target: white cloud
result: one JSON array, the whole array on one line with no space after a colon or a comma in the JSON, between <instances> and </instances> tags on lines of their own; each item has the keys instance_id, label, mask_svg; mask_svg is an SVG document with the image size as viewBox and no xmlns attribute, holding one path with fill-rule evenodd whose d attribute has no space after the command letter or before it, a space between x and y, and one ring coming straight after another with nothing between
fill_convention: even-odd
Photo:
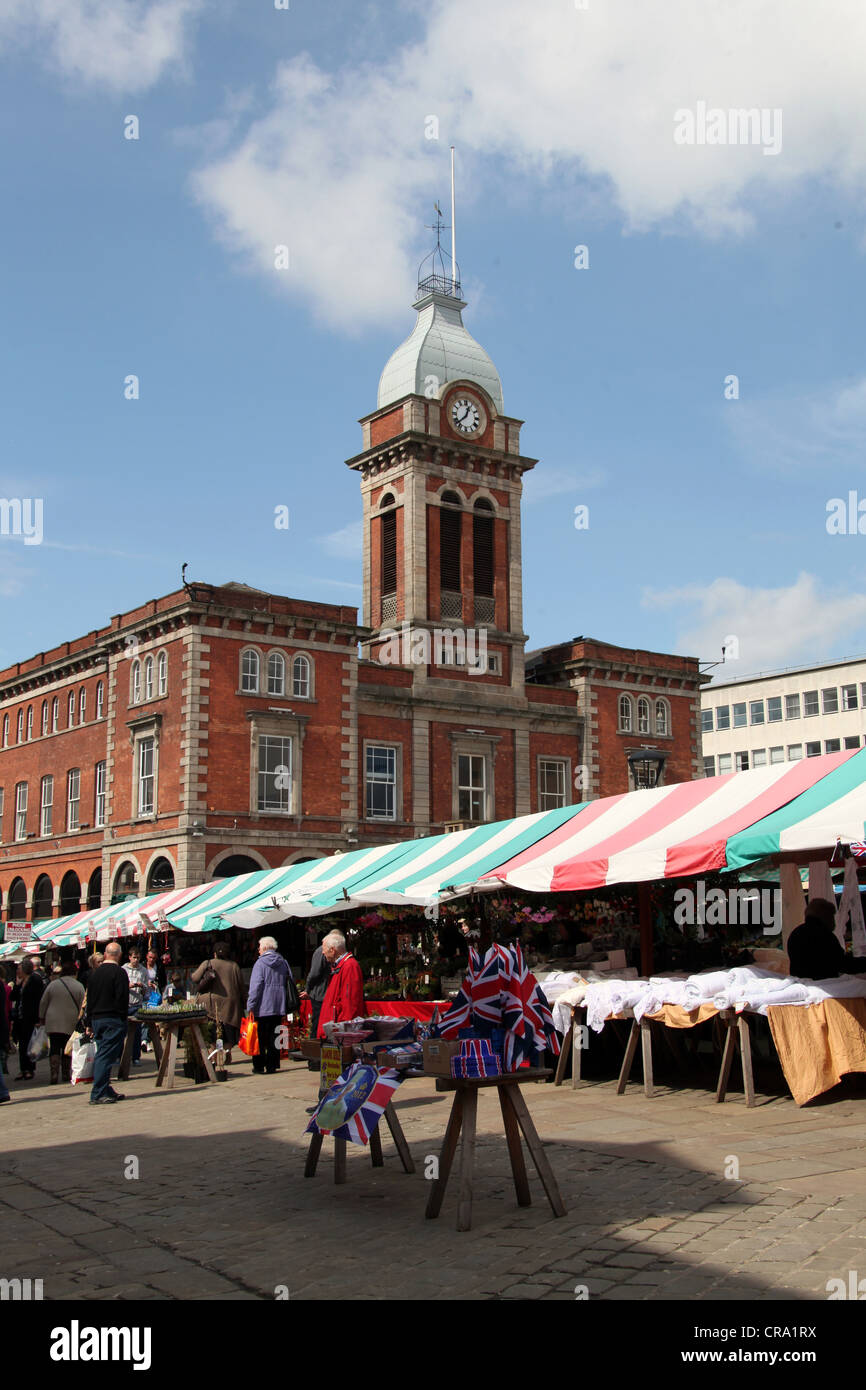
<instances>
[{"instance_id":1,"label":"white cloud","mask_svg":"<svg viewBox=\"0 0 866 1390\"><path fill-rule=\"evenodd\" d=\"M690 585L664 591L644 590L641 606L651 609L684 610L675 645L679 651L707 661L718 660L725 640L734 636L740 656L735 661L728 660L714 674L720 679L850 654L866 642L866 594L820 589L814 576L802 572L791 586L775 588L748 587L731 578L719 577L707 585Z\"/></svg>"},{"instance_id":2,"label":"white cloud","mask_svg":"<svg viewBox=\"0 0 866 1390\"><path fill-rule=\"evenodd\" d=\"M524 503L529 504L543 501L555 496L570 494L579 501L584 491L601 486L606 477L605 471L597 468L581 473L554 467L538 473L533 469L524 477Z\"/></svg>"},{"instance_id":3,"label":"white cloud","mask_svg":"<svg viewBox=\"0 0 866 1390\"><path fill-rule=\"evenodd\" d=\"M330 76L304 54L278 66L267 113L251 121L232 149L198 171L194 192L247 264L269 274L277 287L306 299L322 319L350 332L403 315L420 254L429 248L421 231L422 211L447 192L448 143L457 144L460 205L493 198L504 205L516 186L559 199L568 191L578 242L582 211L604 198L631 230L658 224L693 226L709 234L739 234L750 227L761 200L813 175L859 195L866 167L862 52L866 44L866 9L859 0L781 6L773 0L731 0L723 6L672 0L661 6L630 0L578 9L564 0L443 0L433 7L416 7L422 37L372 66L357 62ZM702 103L724 109L764 108L782 111L782 152L767 158L759 145L676 145L674 112ZM274 271L274 247L289 244L291 270ZM433 114L439 120L439 140L425 139L425 119Z\"/></svg>"},{"instance_id":4,"label":"white cloud","mask_svg":"<svg viewBox=\"0 0 866 1390\"><path fill-rule=\"evenodd\" d=\"M793 468L810 473L833 466L839 487L855 486L862 475L862 462L866 445L866 380L866 375L849 383L825 386L810 393L783 394L752 402L742 400L725 405L723 416L741 453L757 468L790 476ZM856 475L838 475L838 468L857 469Z\"/></svg>"},{"instance_id":5,"label":"white cloud","mask_svg":"<svg viewBox=\"0 0 866 1390\"><path fill-rule=\"evenodd\" d=\"M349 524L338 530L318 538L318 542L328 555L341 559L361 560L362 552L363 526L362 521L358 520Z\"/></svg>"},{"instance_id":6,"label":"white cloud","mask_svg":"<svg viewBox=\"0 0 866 1390\"><path fill-rule=\"evenodd\" d=\"M0 48L32 49L48 67L70 78L116 91L137 92L153 87L167 69L185 59L190 21L202 8L203 0L136 0L136 4L127 0L0 0Z\"/></svg>"}]
</instances>

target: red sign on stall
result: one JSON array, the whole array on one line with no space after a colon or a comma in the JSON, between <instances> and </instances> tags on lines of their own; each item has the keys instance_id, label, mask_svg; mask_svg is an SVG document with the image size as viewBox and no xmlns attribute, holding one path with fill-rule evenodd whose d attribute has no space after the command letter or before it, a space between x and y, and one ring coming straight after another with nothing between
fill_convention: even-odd
<instances>
[{"instance_id":1,"label":"red sign on stall","mask_svg":"<svg viewBox=\"0 0 866 1390\"><path fill-rule=\"evenodd\" d=\"M25 922L7 922L5 925L4 942L8 943L12 942L23 943L30 941L32 937L32 927L31 923Z\"/></svg>"}]
</instances>

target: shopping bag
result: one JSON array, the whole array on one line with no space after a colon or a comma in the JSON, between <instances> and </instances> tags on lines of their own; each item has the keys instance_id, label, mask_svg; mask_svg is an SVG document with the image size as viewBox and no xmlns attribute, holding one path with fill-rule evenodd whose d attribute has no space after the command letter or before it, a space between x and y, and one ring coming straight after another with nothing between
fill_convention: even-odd
<instances>
[{"instance_id":1,"label":"shopping bag","mask_svg":"<svg viewBox=\"0 0 866 1390\"><path fill-rule=\"evenodd\" d=\"M92 1082L96 1050L96 1044L92 1042L82 1042L73 1050L71 1068L71 1084Z\"/></svg>"},{"instance_id":2,"label":"shopping bag","mask_svg":"<svg viewBox=\"0 0 866 1390\"><path fill-rule=\"evenodd\" d=\"M240 1031L240 1049L247 1055L251 1057L258 1055L259 1051L257 1023L251 1015L242 1019Z\"/></svg>"},{"instance_id":3,"label":"shopping bag","mask_svg":"<svg viewBox=\"0 0 866 1390\"><path fill-rule=\"evenodd\" d=\"M33 1062L38 1061L48 1046L48 1041L46 1031L44 1026L39 1024L32 1033L28 1047L28 1056Z\"/></svg>"}]
</instances>

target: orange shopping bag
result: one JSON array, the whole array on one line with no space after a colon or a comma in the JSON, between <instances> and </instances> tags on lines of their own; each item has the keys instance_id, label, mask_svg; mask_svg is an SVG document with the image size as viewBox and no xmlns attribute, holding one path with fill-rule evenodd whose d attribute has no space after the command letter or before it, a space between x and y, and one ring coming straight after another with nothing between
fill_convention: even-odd
<instances>
[{"instance_id":1,"label":"orange shopping bag","mask_svg":"<svg viewBox=\"0 0 866 1390\"><path fill-rule=\"evenodd\" d=\"M242 1019L239 1045L241 1050L250 1057L258 1055L259 1051L257 1023L251 1015Z\"/></svg>"}]
</instances>

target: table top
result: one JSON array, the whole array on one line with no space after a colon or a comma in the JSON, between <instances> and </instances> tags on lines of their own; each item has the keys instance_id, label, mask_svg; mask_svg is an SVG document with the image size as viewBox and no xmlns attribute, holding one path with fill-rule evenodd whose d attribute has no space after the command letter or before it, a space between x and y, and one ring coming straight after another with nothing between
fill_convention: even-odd
<instances>
[{"instance_id":1,"label":"table top","mask_svg":"<svg viewBox=\"0 0 866 1390\"><path fill-rule=\"evenodd\" d=\"M515 1072L506 1072L497 1076L470 1078L436 1077L436 1091L442 1091L517 1084L544 1079L552 1075L552 1069L544 1068L522 1068Z\"/></svg>"}]
</instances>

